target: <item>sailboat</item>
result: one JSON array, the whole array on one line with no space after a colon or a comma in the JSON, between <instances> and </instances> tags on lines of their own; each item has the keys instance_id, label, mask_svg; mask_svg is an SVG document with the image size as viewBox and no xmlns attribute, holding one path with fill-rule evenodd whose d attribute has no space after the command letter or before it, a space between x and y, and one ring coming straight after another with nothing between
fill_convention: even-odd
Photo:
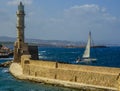
<instances>
[{"instance_id":1,"label":"sailboat","mask_svg":"<svg viewBox=\"0 0 120 91\"><path fill-rule=\"evenodd\" d=\"M82 58L78 57L78 60L77 58L76 63L81 62L87 62L96 61L98 59L92 58L91 59L90 54L91 42L91 32L89 32L88 41L83 55Z\"/></svg>"}]
</instances>

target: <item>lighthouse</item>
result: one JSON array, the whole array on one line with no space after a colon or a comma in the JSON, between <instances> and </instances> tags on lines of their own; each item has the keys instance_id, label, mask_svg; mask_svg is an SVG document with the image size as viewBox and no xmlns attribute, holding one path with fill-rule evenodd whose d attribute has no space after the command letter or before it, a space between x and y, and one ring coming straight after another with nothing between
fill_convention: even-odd
<instances>
[{"instance_id":1,"label":"lighthouse","mask_svg":"<svg viewBox=\"0 0 120 91\"><path fill-rule=\"evenodd\" d=\"M22 3L21 1L19 5L18 5L17 18L17 40L19 43L19 48L23 46L20 44L24 43L24 30L25 26L24 23L25 25L24 20L25 15L24 10L24 5Z\"/></svg>"},{"instance_id":2,"label":"lighthouse","mask_svg":"<svg viewBox=\"0 0 120 91\"><path fill-rule=\"evenodd\" d=\"M17 31L17 39L14 45L14 60L15 62L19 62L21 60L21 56L24 54L29 54L28 49L28 45L29 44L25 43L24 35L25 23L25 17L24 6L21 1L18 6L18 9L16 14L17 16L17 23L16 27Z\"/></svg>"}]
</instances>

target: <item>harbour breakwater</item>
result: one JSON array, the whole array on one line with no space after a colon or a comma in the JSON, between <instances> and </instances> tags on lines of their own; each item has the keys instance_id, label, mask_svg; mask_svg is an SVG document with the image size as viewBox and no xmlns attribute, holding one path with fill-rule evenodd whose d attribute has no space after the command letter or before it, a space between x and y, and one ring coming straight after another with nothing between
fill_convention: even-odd
<instances>
[{"instance_id":1,"label":"harbour breakwater","mask_svg":"<svg viewBox=\"0 0 120 91\"><path fill-rule=\"evenodd\" d=\"M38 60L30 60L28 55L23 55L21 58L21 63L12 63L10 67L10 71L15 77L20 79L29 80L33 81L46 83L63 86L68 87L70 87L80 89L82 88L87 89L94 89L111 90L119 90L120 83L119 82L119 78L120 68L101 67L91 66L76 65L66 64L61 63L53 62Z\"/></svg>"}]
</instances>

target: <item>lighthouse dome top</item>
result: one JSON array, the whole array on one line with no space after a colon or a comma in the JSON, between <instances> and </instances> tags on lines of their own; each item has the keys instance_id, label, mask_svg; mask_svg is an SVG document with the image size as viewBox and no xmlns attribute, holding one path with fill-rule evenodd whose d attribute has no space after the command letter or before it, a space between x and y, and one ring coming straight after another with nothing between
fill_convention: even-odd
<instances>
[{"instance_id":1,"label":"lighthouse dome top","mask_svg":"<svg viewBox=\"0 0 120 91\"><path fill-rule=\"evenodd\" d=\"M18 6L18 10L20 11L24 11L24 6L21 1L20 4Z\"/></svg>"}]
</instances>

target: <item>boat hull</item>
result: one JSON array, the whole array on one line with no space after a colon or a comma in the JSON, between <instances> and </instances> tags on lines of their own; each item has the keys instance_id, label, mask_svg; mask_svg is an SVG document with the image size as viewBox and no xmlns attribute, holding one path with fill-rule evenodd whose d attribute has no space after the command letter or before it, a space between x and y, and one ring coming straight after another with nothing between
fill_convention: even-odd
<instances>
[{"instance_id":1,"label":"boat hull","mask_svg":"<svg viewBox=\"0 0 120 91\"><path fill-rule=\"evenodd\" d=\"M85 63L92 62L96 62L98 60L94 58L84 58L82 59L76 60L76 63Z\"/></svg>"}]
</instances>

